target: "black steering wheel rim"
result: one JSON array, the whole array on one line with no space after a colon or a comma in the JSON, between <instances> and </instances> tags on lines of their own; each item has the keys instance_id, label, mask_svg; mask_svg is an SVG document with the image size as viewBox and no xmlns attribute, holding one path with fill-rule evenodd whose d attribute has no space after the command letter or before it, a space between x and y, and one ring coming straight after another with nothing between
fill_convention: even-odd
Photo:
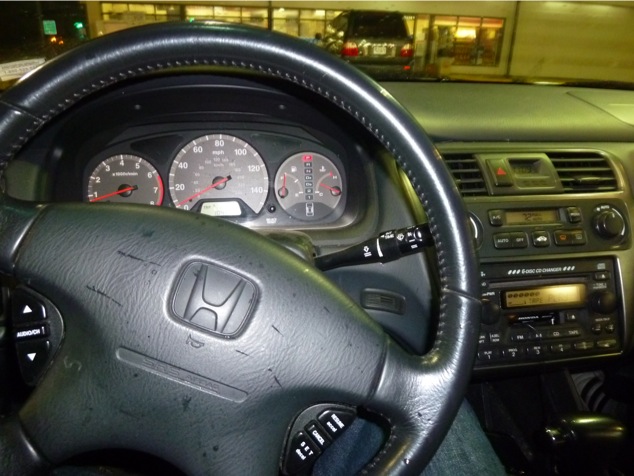
<instances>
[{"instance_id":1,"label":"black steering wheel rim","mask_svg":"<svg viewBox=\"0 0 634 476\"><path fill-rule=\"evenodd\" d=\"M383 415L390 421L392 432L389 441L367 468L366 472L405 474L415 473L429 461L446 432L462 400L468 381L476 347L480 306L475 254L469 235L464 205L434 146L412 117L381 87L354 69L310 44L275 33L240 25L178 23L146 26L103 37L48 63L0 97L0 162L5 165L36 132L58 115L92 93L127 79L163 70L199 65L241 68L291 81L335 103L367 128L390 151L409 177L424 206L436 245L440 278L440 313L437 337L431 351L423 357L408 356L388 339L381 353L380 376L372 380L373 388L361 403L370 410ZM25 253L26 240L31 247L39 235L33 223L50 231L56 220L79 216L85 218L87 227L98 227L84 210L86 206L46 207L49 211L14 202L4 196L2 206L2 270L21 279L29 276L30 264L43 258L41 252ZM6 434L0 441L0 453L6 471L47 458L57 462L47 451L41 452L43 427L24 423L34 406L27 404ZM203 474L207 469L200 462L184 468ZM192 226L194 218L169 216L177 222L182 218L184 227ZM164 211L153 211L147 220L161 220ZM254 239L234 229L237 241ZM142 218L135 209L132 220ZM213 227L218 230L225 225L214 223ZM110 216L112 210L106 209L103 216ZM34 459L33 450L43 454ZM72 234L62 239L73 239Z\"/></svg>"}]
</instances>

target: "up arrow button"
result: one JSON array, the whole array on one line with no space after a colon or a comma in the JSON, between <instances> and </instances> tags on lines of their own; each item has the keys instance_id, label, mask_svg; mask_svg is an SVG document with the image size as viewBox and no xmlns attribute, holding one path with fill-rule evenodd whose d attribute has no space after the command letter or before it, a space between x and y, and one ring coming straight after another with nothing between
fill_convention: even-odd
<instances>
[{"instance_id":1,"label":"up arrow button","mask_svg":"<svg viewBox=\"0 0 634 476\"><path fill-rule=\"evenodd\" d=\"M39 323L47 318L45 307L38 299L21 289L17 289L12 296L12 313L15 324L30 324Z\"/></svg>"}]
</instances>

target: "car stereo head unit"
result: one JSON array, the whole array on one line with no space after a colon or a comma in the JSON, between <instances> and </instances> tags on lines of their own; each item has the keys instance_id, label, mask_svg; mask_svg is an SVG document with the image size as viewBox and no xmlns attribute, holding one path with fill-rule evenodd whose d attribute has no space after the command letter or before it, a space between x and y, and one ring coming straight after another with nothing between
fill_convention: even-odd
<instances>
[{"instance_id":1,"label":"car stereo head unit","mask_svg":"<svg viewBox=\"0 0 634 476\"><path fill-rule=\"evenodd\" d=\"M481 272L484 306L476 368L496 368L502 366L532 365L565 360L573 360L600 355L617 355L622 351L623 321L623 306L616 276L616 264L612 258L518 263L490 263L481 265Z\"/></svg>"}]
</instances>

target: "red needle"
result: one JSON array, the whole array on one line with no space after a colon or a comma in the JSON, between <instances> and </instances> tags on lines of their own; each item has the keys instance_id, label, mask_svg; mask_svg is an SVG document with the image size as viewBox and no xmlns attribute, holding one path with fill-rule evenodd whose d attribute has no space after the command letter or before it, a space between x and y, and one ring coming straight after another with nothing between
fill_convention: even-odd
<instances>
[{"instance_id":1,"label":"red needle","mask_svg":"<svg viewBox=\"0 0 634 476\"><path fill-rule=\"evenodd\" d=\"M341 191L340 189L331 187L326 185L322 183L320 183L320 186L325 188L331 191L336 194L341 193Z\"/></svg>"},{"instance_id":2,"label":"red needle","mask_svg":"<svg viewBox=\"0 0 634 476\"><path fill-rule=\"evenodd\" d=\"M123 189L112 192L107 194L90 200L90 202L94 202L106 199L107 198L118 195L135 190L139 187L135 186L130 186Z\"/></svg>"},{"instance_id":3,"label":"red needle","mask_svg":"<svg viewBox=\"0 0 634 476\"><path fill-rule=\"evenodd\" d=\"M226 177L221 179L216 182L212 183L212 184L201 191L196 193L185 199L179 202L176 206L179 207L183 204L189 201L220 185L230 180L231 178L231 174Z\"/></svg>"},{"instance_id":4,"label":"red needle","mask_svg":"<svg viewBox=\"0 0 634 476\"><path fill-rule=\"evenodd\" d=\"M283 180L283 188L286 188L286 183L287 175L288 174L284 173Z\"/></svg>"}]
</instances>

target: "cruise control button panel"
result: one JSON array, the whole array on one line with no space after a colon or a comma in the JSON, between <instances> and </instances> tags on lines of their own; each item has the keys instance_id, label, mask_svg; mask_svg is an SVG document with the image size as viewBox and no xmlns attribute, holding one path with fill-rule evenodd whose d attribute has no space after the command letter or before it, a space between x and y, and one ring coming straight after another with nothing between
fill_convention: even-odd
<instances>
[{"instance_id":1,"label":"cruise control button panel","mask_svg":"<svg viewBox=\"0 0 634 476\"><path fill-rule=\"evenodd\" d=\"M295 420L289 432L284 452L282 473L286 475L307 475L311 473L314 464L325 449L345 431L356 418L356 411L351 407L335 404L320 404L303 411Z\"/></svg>"},{"instance_id":2,"label":"cruise control button panel","mask_svg":"<svg viewBox=\"0 0 634 476\"><path fill-rule=\"evenodd\" d=\"M44 297L25 287L17 287L11 294L11 313L12 335L14 341L17 359L22 377L25 383L29 385L35 385L50 363L55 351L59 347L63 334L63 322L60 314L53 304Z\"/></svg>"}]
</instances>

